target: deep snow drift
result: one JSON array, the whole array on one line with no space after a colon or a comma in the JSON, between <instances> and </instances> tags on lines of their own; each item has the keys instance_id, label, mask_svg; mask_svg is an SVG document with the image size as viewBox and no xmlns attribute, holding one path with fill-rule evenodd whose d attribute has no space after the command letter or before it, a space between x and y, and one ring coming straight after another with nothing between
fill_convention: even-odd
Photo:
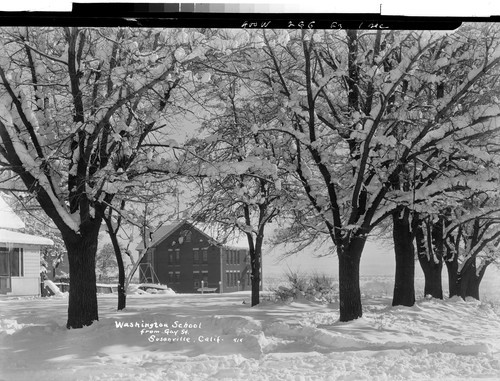
<instances>
[{"instance_id":1,"label":"deep snow drift","mask_svg":"<svg viewBox=\"0 0 500 381\"><path fill-rule=\"evenodd\" d=\"M251 309L249 292L231 294L179 295L164 294L129 295L127 310L116 312L116 295L99 295L100 321L84 329L70 330L65 329L67 302L65 297L39 298L0 298L0 380L248 380L427 380L500 379L500 311L495 304L461 300L457 298L443 301L422 299L412 308L392 308L388 297L364 299L364 317L350 323L338 323L338 305L325 306L304 300L287 304L265 301L259 306Z\"/></svg>"}]
</instances>

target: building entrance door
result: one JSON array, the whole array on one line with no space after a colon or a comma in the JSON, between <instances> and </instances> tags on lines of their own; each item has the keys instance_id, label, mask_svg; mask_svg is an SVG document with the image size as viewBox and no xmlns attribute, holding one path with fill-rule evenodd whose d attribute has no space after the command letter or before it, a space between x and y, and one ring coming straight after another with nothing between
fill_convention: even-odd
<instances>
[{"instance_id":1,"label":"building entrance door","mask_svg":"<svg viewBox=\"0 0 500 381\"><path fill-rule=\"evenodd\" d=\"M0 294L5 294L12 291L11 288L10 260L9 249L5 247L0 247Z\"/></svg>"}]
</instances>

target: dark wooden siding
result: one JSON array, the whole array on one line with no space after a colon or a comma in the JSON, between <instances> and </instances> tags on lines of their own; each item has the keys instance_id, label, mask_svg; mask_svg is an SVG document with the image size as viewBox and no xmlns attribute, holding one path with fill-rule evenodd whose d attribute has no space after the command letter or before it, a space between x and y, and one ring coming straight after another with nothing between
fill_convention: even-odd
<instances>
[{"instance_id":1,"label":"dark wooden siding","mask_svg":"<svg viewBox=\"0 0 500 381\"><path fill-rule=\"evenodd\" d=\"M155 271L161 283L166 284L176 292L181 293L195 293L201 286L201 281L204 277L208 283L204 287L212 287L218 289L220 276L220 248L212 244L211 240L189 224L185 223L175 230L164 240L157 245L153 261ZM195 264L195 253L197 253L197 260Z\"/></svg>"},{"instance_id":2,"label":"dark wooden siding","mask_svg":"<svg viewBox=\"0 0 500 381\"><path fill-rule=\"evenodd\" d=\"M223 292L233 292L237 291L250 290L250 266L248 250L240 248L234 248L226 247L222 249L223 253L222 264L224 287L223 288Z\"/></svg>"},{"instance_id":3,"label":"dark wooden siding","mask_svg":"<svg viewBox=\"0 0 500 381\"><path fill-rule=\"evenodd\" d=\"M194 228L189 223L185 223L172 232L169 236L154 247L150 256L145 256L143 263L151 263L160 283L165 284L178 293L197 293L201 285L201 280L204 280L204 287L215 288L216 292L220 292L219 286L222 280L222 292L232 292L240 290L249 290L249 275L247 275L247 250L224 248L214 243L214 241ZM238 279L240 283L239 289L237 283ZM223 256L221 263L221 251ZM182 242L179 238L183 237Z\"/></svg>"}]
</instances>

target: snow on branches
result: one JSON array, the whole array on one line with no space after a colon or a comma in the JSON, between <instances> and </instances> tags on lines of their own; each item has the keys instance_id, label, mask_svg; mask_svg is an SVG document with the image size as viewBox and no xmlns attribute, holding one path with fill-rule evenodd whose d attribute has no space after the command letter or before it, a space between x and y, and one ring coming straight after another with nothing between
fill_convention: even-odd
<instances>
[{"instance_id":1,"label":"snow on branches","mask_svg":"<svg viewBox=\"0 0 500 381\"><path fill-rule=\"evenodd\" d=\"M95 216L95 208L102 208L103 202L109 203L117 192L139 176L138 162L170 161L167 146L172 145L167 127L172 114L179 113L182 88L188 80L186 72L199 74L203 83L210 81L211 73L201 69L200 63L209 56L228 55L228 49L239 49L248 39L215 32L203 34L193 30L167 30L116 28L49 28L4 28L2 35L0 71L3 88L1 95L1 154L15 172L20 175L28 189L37 190L41 203L51 210L58 226L65 226L78 233L81 223ZM159 144L154 148L149 148L153 142Z\"/></svg>"}]
</instances>

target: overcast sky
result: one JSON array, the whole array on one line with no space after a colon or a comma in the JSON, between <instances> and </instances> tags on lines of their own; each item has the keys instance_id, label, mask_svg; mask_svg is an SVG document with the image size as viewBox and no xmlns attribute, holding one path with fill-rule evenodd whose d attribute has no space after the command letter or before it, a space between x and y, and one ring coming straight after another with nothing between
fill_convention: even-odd
<instances>
[{"instance_id":1,"label":"overcast sky","mask_svg":"<svg viewBox=\"0 0 500 381\"><path fill-rule=\"evenodd\" d=\"M313 248L309 248L298 254L293 255L281 261L277 261L285 249L273 249L264 253L263 264L265 276L270 276L281 275L289 270L309 273L316 273L330 275L338 278L338 260L336 256L319 256L324 253ZM376 275L394 275L395 267L394 251L388 244L369 241L366 245L362 256L360 270L361 276Z\"/></svg>"}]
</instances>

